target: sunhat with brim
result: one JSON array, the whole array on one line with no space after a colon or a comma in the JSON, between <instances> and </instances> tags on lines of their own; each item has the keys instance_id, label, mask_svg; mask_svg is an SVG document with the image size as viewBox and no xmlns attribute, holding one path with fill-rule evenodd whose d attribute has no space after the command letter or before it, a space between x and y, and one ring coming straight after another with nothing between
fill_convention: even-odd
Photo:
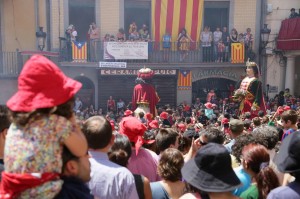
<instances>
[{"instance_id":1,"label":"sunhat with brim","mask_svg":"<svg viewBox=\"0 0 300 199\"><path fill-rule=\"evenodd\" d=\"M224 146L219 144L214 143L210 143L198 149L196 156L185 164L182 169L182 173L184 180L193 186L203 191L208 192L227 192L232 191L241 186L241 182L236 175L231 166L231 159L230 155Z\"/></svg>"},{"instance_id":2,"label":"sunhat with brim","mask_svg":"<svg viewBox=\"0 0 300 199\"><path fill-rule=\"evenodd\" d=\"M291 134L284 139L279 150L279 152L275 159L275 163L277 166L278 170L284 173L289 173L300 172L300 131L296 131Z\"/></svg>"},{"instance_id":3,"label":"sunhat with brim","mask_svg":"<svg viewBox=\"0 0 300 199\"><path fill-rule=\"evenodd\" d=\"M56 106L62 104L66 102L74 96L83 85L79 82L74 80L68 77L60 70L56 64L49 60L45 57L41 55L33 55L25 64L18 79L18 90L7 102L7 106L10 110L14 111L23 112L30 112L40 108L48 108Z\"/></svg>"}]
</instances>

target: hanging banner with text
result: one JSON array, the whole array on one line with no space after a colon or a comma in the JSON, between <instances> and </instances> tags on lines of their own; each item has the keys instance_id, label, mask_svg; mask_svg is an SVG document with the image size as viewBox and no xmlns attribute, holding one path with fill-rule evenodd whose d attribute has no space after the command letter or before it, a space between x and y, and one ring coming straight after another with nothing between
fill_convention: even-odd
<instances>
[{"instance_id":1,"label":"hanging banner with text","mask_svg":"<svg viewBox=\"0 0 300 199\"><path fill-rule=\"evenodd\" d=\"M148 42L104 42L104 59L107 60L118 60L123 59L127 60L136 59L144 59L144 60L148 59Z\"/></svg>"}]
</instances>

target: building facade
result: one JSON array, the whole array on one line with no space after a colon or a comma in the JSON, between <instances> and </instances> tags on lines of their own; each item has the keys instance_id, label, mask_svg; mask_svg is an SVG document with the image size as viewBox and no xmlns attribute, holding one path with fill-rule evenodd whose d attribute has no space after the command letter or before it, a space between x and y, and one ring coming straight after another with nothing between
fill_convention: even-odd
<instances>
[{"instance_id":1,"label":"building facade","mask_svg":"<svg viewBox=\"0 0 300 199\"><path fill-rule=\"evenodd\" d=\"M143 67L148 67L154 70L156 74L152 82L161 98L161 105L168 104L175 105L185 101L191 104L197 96L204 100L209 89L215 89L218 95L224 98L229 97L229 87L238 83L245 74L244 63L234 64L229 61L225 62L204 61L201 47L189 52L185 61L179 60L180 53L175 50L170 50L170 59L167 63L162 60L162 49L152 47L147 60L125 60L127 67L122 69L110 68L99 68L99 61L106 61L103 57L103 49L99 47L100 60L91 61L88 56L86 62L75 62L71 59L62 56L66 45L64 41L66 28L72 23L76 28L79 41L88 41L87 32L91 22L95 22L100 30L101 41L106 34L116 35L119 28L124 28L126 34L131 23L135 21L139 29L144 23L148 26L150 34L152 29L152 20L151 0L62 0L15 0L13 1L0 1L0 12L1 16L0 27L0 89L1 93L0 103L4 104L17 89L17 77L23 64L31 54L38 53L44 54L57 63L67 75L83 83L83 87L79 94L85 105L93 104L97 108L106 108L106 101L111 95L116 100L122 98L126 103L130 102L136 76L136 71ZM268 83L272 90L268 90L268 94L272 95L286 87L285 67L294 65L295 77L294 86L298 81L297 74L300 74L296 66L300 62L299 57L287 53L282 56L287 58L286 66L276 65L273 60L280 60L277 54L266 55L263 59L260 55L260 33L262 26L261 22L265 21L272 30L270 41L274 39L280 28L280 21L289 14L290 7L300 7L298 1L288 0L290 3L280 3L274 0L204 0L201 27L209 26L213 32L218 27L227 27L229 31L233 28L237 29L239 33L243 33L250 27L254 40L253 44L254 60L258 62L264 60L263 77L265 87ZM189 89L178 89L178 78L181 71L191 71L191 82ZM45 42L44 52L38 52L36 33L41 26L47 35ZM273 4L272 12L266 13L268 4ZM295 86L291 87L295 93L300 93ZM267 45L271 48L274 42ZM100 40L99 44L103 45Z\"/></svg>"}]
</instances>

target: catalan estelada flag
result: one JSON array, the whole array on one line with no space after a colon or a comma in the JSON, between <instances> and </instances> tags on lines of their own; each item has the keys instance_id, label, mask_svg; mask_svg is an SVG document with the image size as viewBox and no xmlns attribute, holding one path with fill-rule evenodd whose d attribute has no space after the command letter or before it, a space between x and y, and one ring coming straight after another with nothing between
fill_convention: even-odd
<instances>
[{"instance_id":1,"label":"catalan estelada flag","mask_svg":"<svg viewBox=\"0 0 300 199\"><path fill-rule=\"evenodd\" d=\"M242 43L232 43L231 46L231 63L244 63L245 61L244 62L245 55L244 44Z\"/></svg>"},{"instance_id":2,"label":"catalan estelada flag","mask_svg":"<svg viewBox=\"0 0 300 199\"><path fill-rule=\"evenodd\" d=\"M152 33L154 41L158 42L162 41L162 37L167 31L172 37L172 41L175 42L182 28L185 28L193 41L199 41L200 35L200 30L202 26L203 6L205 0L152 0Z\"/></svg>"},{"instance_id":3,"label":"catalan estelada flag","mask_svg":"<svg viewBox=\"0 0 300 199\"><path fill-rule=\"evenodd\" d=\"M86 62L87 60L87 42L79 42L73 41L72 44L72 56L73 62Z\"/></svg>"},{"instance_id":4,"label":"catalan estelada flag","mask_svg":"<svg viewBox=\"0 0 300 199\"><path fill-rule=\"evenodd\" d=\"M192 87L192 72L189 70L179 70L178 77L178 90L190 90Z\"/></svg>"}]
</instances>

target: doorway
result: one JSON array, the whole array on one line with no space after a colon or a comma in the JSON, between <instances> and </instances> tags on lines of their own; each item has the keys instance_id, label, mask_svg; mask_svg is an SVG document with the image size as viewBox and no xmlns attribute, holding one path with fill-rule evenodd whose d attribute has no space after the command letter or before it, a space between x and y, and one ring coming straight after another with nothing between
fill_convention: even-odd
<instances>
[{"instance_id":1,"label":"doorway","mask_svg":"<svg viewBox=\"0 0 300 199\"><path fill-rule=\"evenodd\" d=\"M230 89L234 88L237 82L229 79L221 78L205 78L207 79L203 79L193 82L192 85L192 92L193 102L196 98L200 98L201 102L206 102L206 98L208 93L213 88L218 98L223 98L221 99L228 98L229 98L230 93Z\"/></svg>"},{"instance_id":2,"label":"doorway","mask_svg":"<svg viewBox=\"0 0 300 199\"><path fill-rule=\"evenodd\" d=\"M95 22L95 0L83 0L85 1L79 0L69 0L69 24L73 24L78 34L77 41L87 41L88 39L88 35L89 25L93 22Z\"/></svg>"},{"instance_id":3,"label":"doorway","mask_svg":"<svg viewBox=\"0 0 300 199\"><path fill-rule=\"evenodd\" d=\"M223 26L228 28L229 22L229 2L205 2L204 9L204 26L208 26L210 27L210 31L214 32L218 26L219 27L220 27L222 31Z\"/></svg>"},{"instance_id":4,"label":"doorway","mask_svg":"<svg viewBox=\"0 0 300 199\"><path fill-rule=\"evenodd\" d=\"M127 34L128 34L129 27L132 22L135 22L137 26L137 30L139 31L141 29L143 24L146 24L149 29L149 32L151 32L150 28L151 22L151 1L146 2L148 1L143 2L139 1L125 1L125 19L124 23L125 25L124 29Z\"/></svg>"},{"instance_id":5,"label":"doorway","mask_svg":"<svg viewBox=\"0 0 300 199\"><path fill-rule=\"evenodd\" d=\"M79 97L83 104L83 108L90 107L88 106L93 105L95 108L95 102L94 98L95 94L95 87L93 82L88 78L83 76L79 76L79 77L74 78L78 81L82 83L82 87L76 95L78 97Z\"/></svg>"}]
</instances>

